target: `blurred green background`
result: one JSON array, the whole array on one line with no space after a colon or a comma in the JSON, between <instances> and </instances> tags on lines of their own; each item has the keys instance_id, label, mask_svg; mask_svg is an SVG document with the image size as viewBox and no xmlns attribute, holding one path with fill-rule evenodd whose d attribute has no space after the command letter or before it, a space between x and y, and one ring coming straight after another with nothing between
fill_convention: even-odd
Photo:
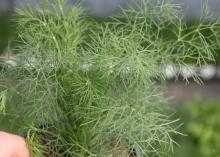
<instances>
[{"instance_id":1,"label":"blurred green background","mask_svg":"<svg viewBox=\"0 0 220 157\"><path fill-rule=\"evenodd\" d=\"M178 142L179 146L175 146L174 153L174 157L220 157L220 100L210 100L206 102L200 97L198 97L187 101L186 103L180 104L176 107L177 112L176 116L181 118L183 125L179 130L181 132L187 136L177 136L173 138Z\"/></svg>"},{"instance_id":2,"label":"blurred green background","mask_svg":"<svg viewBox=\"0 0 220 157\"><path fill-rule=\"evenodd\" d=\"M12 25L12 20L10 20L11 18L10 14L5 12L0 12L0 53L2 53L5 49L6 48L7 48L9 40L12 36L13 32Z\"/></svg>"}]
</instances>

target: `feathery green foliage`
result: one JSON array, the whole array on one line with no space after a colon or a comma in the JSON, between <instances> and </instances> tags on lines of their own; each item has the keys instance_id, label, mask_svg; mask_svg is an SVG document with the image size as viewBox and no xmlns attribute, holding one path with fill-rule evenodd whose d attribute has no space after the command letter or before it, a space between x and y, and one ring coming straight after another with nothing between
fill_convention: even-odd
<instances>
[{"instance_id":1,"label":"feathery green foliage","mask_svg":"<svg viewBox=\"0 0 220 157\"><path fill-rule=\"evenodd\" d=\"M8 91L7 95L14 95L6 103L20 106L16 113L25 120L22 128L30 127L27 138L34 157L49 156L72 156L81 157L90 156L103 157L111 156L114 149L110 143L115 140L128 152L133 148L140 151L140 157L158 156L162 153L172 150L175 143L169 134L178 134L173 124L177 121L172 121L163 112L166 100L163 96L162 89L155 84L156 80L165 80L160 67L167 63L172 63L178 65L186 64L187 59L194 60L198 66L213 58L213 52L219 48L219 19L211 23L202 20L195 26L186 26L179 15L180 6L176 6L168 2L162 3L158 0L153 2L147 0L137 1L135 6L124 9L119 13L102 21L88 17L80 5L69 7L61 0L46 3L37 11L30 6L23 10L19 10L17 22L19 41L14 53L25 56L24 60L18 63L16 67L2 67L2 73L13 73L16 92L12 90ZM1 103L1 111L8 105ZM165 148L161 153L161 144Z\"/></svg>"},{"instance_id":2,"label":"feathery green foliage","mask_svg":"<svg viewBox=\"0 0 220 157\"><path fill-rule=\"evenodd\" d=\"M6 108L6 95L7 91L2 91L0 94L0 112L4 114L5 114L6 110L5 112Z\"/></svg>"}]
</instances>

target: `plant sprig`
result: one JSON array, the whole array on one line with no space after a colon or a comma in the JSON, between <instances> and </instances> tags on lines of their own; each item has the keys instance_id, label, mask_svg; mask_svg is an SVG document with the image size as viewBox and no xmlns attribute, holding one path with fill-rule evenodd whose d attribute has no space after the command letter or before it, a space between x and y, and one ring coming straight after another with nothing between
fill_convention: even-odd
<instances>
[{"instance_id":1,"label":"plant sprig","mask_svg":"<svg viewBox=\"0 0 220 157\"><path fill-rule=\"evenodd\" d=\"M211 22L201 22L193 26L186 25L180 15L180 7L168 2L142 0L132 7L127 8L103 21L87 16L81 5L68 7L65 0L58 0L54 2L48 1L37 10L30 6L26 9L18 11L17 25L19 38L15 52L27 57L33 66L27 66L20 64L13 68L4 68L4 74L12 73L16 82L15 89L19 92L19 96L12 98L17 102L21 109L20 116L30 120L27 125L31 128L27 138L31 147L36 154L44 154L48 151L52 151L53 156L75 156L79 157L90 156L102 157L111 155L109 146L112 139L116 139L128 151L136 146L140 150L142 156L160 156L160 146L164 146L166 152L172 150L175 143L171 138L170 134L179 134L174 126L177 121L173 121L163 112L166 101L163 96L163 90L155 84L155 80L163 81L164 77L159 67L167 63L187 66L187 61L192 60L196 65L200 66L213 58L214 51L219 48L219 20ZM10 95L17 95L17 93L10 91ZM8 104L0 105L4 109Z\"/></svg>"}]
</instances>

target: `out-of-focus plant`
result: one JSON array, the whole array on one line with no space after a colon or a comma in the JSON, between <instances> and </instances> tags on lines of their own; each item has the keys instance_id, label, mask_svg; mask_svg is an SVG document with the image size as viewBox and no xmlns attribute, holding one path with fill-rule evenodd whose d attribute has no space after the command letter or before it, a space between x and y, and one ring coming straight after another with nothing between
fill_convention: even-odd
<instances>
[{"instance_id":1,"label":"out-of-focus plant","mask_svg":"<svg viewBox=\"0 0 220 157\"><path fill-rule=\"evenodd\" d=\"M212 100L214 101L205 102L200 98L196 98L184 104L182 104L182 106L178 108L178 116L182 117L184 124L181 131L183 133L187 135L184 137L176 137L177 143L179 143L179 147L175 147L175 157L183 157L187 156L200 157L219 157L220 155L220 145L219 147L220 139L220 133L219 135L220 129L219 119L220 117L220 102Z\"/></svg>"},{"instance_id":2,"label":"out-of-focus plant","mask_svg":"<svg viewBox=\"0 0 220 157\"><path fill-rule=\"evenodd\" d=\"M9 15L5 13L0 11L0 53L1 55L7 45L9 37L11 33L10 34L11 29L10 28L10 24Z\"/></svg>"},{"instance_id":3,"label":"out-of-focus plant","mask_svg":"<svg viewBox=\"0 0 220 157\"><path fill-rule=\"evenodd\" d=\"M187 128L190 134L190 135L194 136L197 140L198 147L201 157L220 157L220 125L219 121L220 117L220 102L214 102L216 101L205 103L201 101L198 101L190 104L190 108L191 118L190 122L188 124Z\"/></svg>"}]
</instances>

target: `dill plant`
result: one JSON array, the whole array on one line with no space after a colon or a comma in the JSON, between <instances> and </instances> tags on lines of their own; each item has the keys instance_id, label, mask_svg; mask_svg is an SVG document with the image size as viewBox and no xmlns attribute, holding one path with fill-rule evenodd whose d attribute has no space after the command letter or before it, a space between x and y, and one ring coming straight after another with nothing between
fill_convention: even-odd
<instances>
[{"instance_id":1,"label":"dill plant","mask_svg":"<svg viewBox=\"0 0 220 157\"><path fill-rule=\"evenodd\" d=\"M213 59L213 54L219 47L219 21L217 17L214 22L206 22L206 10L198 23L192 26L184 23L180 13L181 7L168 2L142 0L134 4L134 6L123 9L118 13L104 20L99 20L88 16L81 5L77 5L70 7L66 6L66 1L58 0L53 2L47 1L43 6L36 10L30 6L23 10L17 10L18 16L16 23L18 35L18 40L13 53L9 58L16 61L16 66L2 66L1 75L2 84L0 98L1 102L0 109L6 116L11 114L18 121L22 121L19 126L20 130L27 131L27 138L33 157L54 156L54 157L71 156L77 157L94 156L100 157L109 156L120 157L122 150L116 148L123 148L132 157L131 150L134 149L139 152L139 156L159 156L172 150L175 143L171 138L171 134L179 134L174 126L175 121L171 121L164 111L164 106L167 102L163 95L162 88L156 84L157 80L161 81L165 79L161 69L164 64L187 65L187 60L193 60L197 67ZM111 145L112 141L116 141L116 147ZM12 114L9 108L15 108ZM13 81L6 79L10 77ZM197 75L194 80L198 80Z\"/></svg>"}]
</instances>

